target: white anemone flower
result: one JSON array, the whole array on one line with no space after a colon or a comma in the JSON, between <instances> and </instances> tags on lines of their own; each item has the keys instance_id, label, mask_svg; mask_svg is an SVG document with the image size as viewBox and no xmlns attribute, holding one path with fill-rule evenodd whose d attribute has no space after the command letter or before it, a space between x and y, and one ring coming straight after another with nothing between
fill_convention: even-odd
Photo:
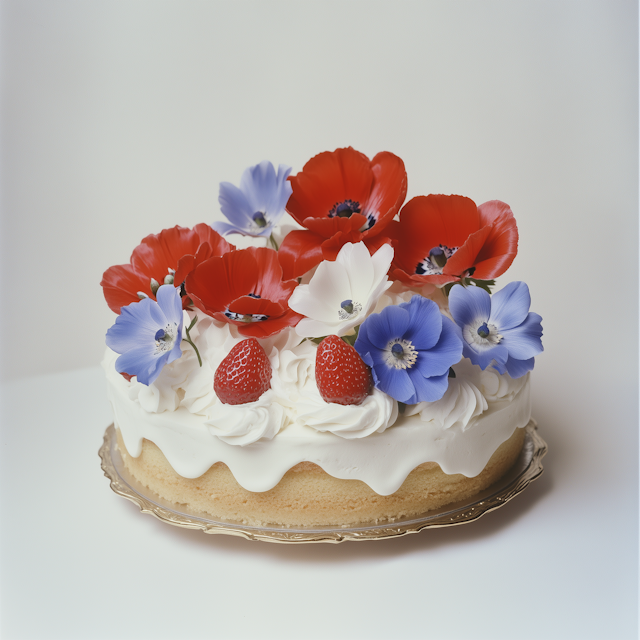
<instances>
[{"instance_id":1,"label":"white anemone flower","mask_svg":"<svg viewBox=\"0 0 640 640\"><path fill-rule=\"evenodd\" d=\"M374 309L378 299L393 283L387 279L387 273L393 258L393 248L385 243L372 257L364 243L360 242L356 244L348 243L341 248L335 261L322 261L307 286L300 284L293 292L289 300L290 308L305 316L294 328L301 337L318 337L330 335L344 336L353 332L354 327L361 324Z\"/></svg>"}]
</instances>

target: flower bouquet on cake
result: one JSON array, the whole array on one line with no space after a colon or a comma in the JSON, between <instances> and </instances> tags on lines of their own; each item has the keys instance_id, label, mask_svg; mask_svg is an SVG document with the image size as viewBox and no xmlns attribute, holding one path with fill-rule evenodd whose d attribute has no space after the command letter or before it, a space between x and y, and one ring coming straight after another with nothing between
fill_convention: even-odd
<instances>
[{"instance_id":1,"label":"flower bouquet on cake","mask_svg":"<svg viewBox=\"0 0 640 640\"><path fill-rule=\"evenodd\" d=\"M106 335L107 353L104 363L112 388L110 394L123 443L132 459L139 456L145 439L156 444L179 477L198 479L220 461L229 468L241 492L268 493L300 463L311 463L336 480L357 480L376 496L396 496L411 472L420 465L435 464L445 474L473 478L482 473L500 446L529 421L528 373L542 349L541 317L531 311L528 285L516 281L494 291L496 278L505 273L517 254L518 230L510 206L496 200L479 205L460 195L421 195L406 202L407 176L403 160L387 151L370 158L350 147L316 155L293 177L290 167L263 162L245 170L238 185L221 182L218 202L227 222L200 223L191 229L177 226L146 237L133 252L129 263L107 268L101 282L107 304L118 316ZM236 235L251 237L251 246L237 249L231 242ZM402 508L374 517L395 518L410 512ZM222 508L197 506L205 512L231 517Z\"/></svg>"}]
</instances>

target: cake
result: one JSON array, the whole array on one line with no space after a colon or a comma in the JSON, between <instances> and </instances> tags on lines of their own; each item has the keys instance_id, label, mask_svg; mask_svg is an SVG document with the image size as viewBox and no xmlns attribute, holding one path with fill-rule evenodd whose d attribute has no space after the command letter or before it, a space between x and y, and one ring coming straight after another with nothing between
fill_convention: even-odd
<instances>
[{"instance_id":1,"label":"cake","mask_svg":"<svg viewBox=\"0 0 640 640\"><path fill-rule=\"evenodd\" d=\"M349 147L315 155L295 177L287 166L263 162L244 171L239 187L221 182L219 202L228 221L167 229L143 239L127 264L108 268L101 282L107 303L118 316L108 332L104 363L122 463L132 477L168 502L210 518L259 526L349 526L407 518L473 497L501 478L518 459L531 413L529 372L542 349L540 316L531 312L528 285L516 281L491 294L496 278L504 273L517 254L518 232L511 208L498 200L479 205L460 195L417 196L405 204L407 179L403 161L386 151L371 159ZM251 245L240 250L226 240L235 233Z\"/></svg>"}]
</instances>

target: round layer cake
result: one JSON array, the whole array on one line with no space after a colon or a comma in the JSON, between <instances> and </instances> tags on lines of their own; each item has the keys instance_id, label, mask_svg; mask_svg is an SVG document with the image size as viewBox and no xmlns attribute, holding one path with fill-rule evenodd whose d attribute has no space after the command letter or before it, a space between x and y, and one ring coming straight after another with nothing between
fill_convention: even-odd
<instances>
[{"instance_id":1,"label":"round layer cake","mask_svg":"<svg viewBox=\"0 0 640 640\"><path fill-rule=\"evenodd\" d=\"M344 406L323 401L314 380L315 344L286 331L262 342L273 369L271 388L255 402L235 406L222 403L213 392L213 377L218 364L240 338L232 326L204 317L192 335L202 355L203 366L194 365L195 356L188 352L164 368L156 382L147 386L120 376L114 366L117 355L108 350L104 362L124 466L136 479L164 499L211 517L253 525L314 526L344 526L404 518L472 497L504 475L517 459L531 411L529 375L514 380L489 368L484 371L465 359L453 367L455 373L442 400L404 407L375 388L361 405Z\"/></svg>"}]
</instances>

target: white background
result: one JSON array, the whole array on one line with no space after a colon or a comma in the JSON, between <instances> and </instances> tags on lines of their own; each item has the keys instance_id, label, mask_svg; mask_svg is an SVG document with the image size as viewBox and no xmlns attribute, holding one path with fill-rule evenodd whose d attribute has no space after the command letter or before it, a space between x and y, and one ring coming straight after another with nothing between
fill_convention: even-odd
<instances>
[{"instance_id":1,"label":"white background","mask_svg":"<svg viewBox=\"0 0 640 640\"><path fill-rule=\"evenodd\" d=\"M629 0L278 2L13 2L2 4L2 373L3 377L1 631L6 638L348 637L519 638L633 638L637 637L638 501L638 8ZM456 192L480 202L497 198L511 204L520 230L519 256L501 282L524 279L531 287L534 311L543 315L545 353L536 359L533 412L550 447L544 476L513 503L473 525L384 542L289 548L178 530L161 524L110 492L95 455L110 417L99 368L105 331L114 320L97 285L106 267L125 262L142 237L168 227L218 220L217 187L222 179L237 183L244 168L265 159L291 165L295 174L316 153L349 144L368 155L387 149L405 160L412 195Z\"/></svg>"}]
</instances>

